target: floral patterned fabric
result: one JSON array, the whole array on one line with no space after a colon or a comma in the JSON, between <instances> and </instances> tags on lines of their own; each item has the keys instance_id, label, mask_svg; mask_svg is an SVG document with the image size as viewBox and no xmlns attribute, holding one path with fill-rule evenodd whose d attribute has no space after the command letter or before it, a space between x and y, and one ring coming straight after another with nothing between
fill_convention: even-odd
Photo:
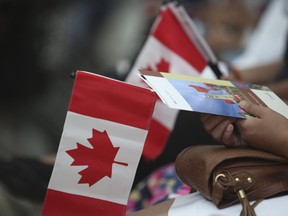
<instances>
[{"instance_id":1,"label":"floral patterned fabric","mask_svg":"<svg viewBox=\"0 0 288 216\"><path fill-rule=\"evenodd\" d=\"M159 168L154 171L137 185L131 192L128 202L127 209L127 213L131 213L156 204L169 199L178 195L182 195L187 194L191 191L191 188L183 183L177 176L175 170L175 164L171 163Z\"/></svg>"}]
</instances>

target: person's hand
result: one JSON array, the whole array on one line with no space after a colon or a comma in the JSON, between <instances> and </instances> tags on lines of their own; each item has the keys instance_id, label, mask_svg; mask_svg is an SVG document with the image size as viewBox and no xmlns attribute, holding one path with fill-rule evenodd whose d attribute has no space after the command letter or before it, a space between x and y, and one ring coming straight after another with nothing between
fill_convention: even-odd
<instances>
[{"instance_id":1,"label":"person's hand","mask_svg":"<svg viewBox=\"0 0 288 216\"><path fill-rule=\"evenodd\" d=\"M223 80L236 81L242 81L242 76L240 71L235 69L236 68L230 68L229 73L227 75L223 75L219 78Z\"/></svg>"},{"instance_id":2,"label":"person's hand","mask_svg":"<svg viewBox=\"0 0 288 216\"><path fill-rule=\"evenodd\" d=\"M239 119L234 122L240 135L242 139L252 146L261 149L265 150L288 157L288 119L276 112L266 107L247 102L241 101L240 106L248 113L254 116L246 119Z\"/></svg>"},{"instance_id":3,"label":"person's hand","mask_svg":"<svg viewBox=\"0 0 288 216\"><path fill-rule=\"evenodd\" d=\"M234 121L235 123L236 119L218 115L206 114L202 113L200 116L201 121L203 122L203 126L204 128L217 142L222 143L227 146L237 146L245 144L245 143L239 135L236 130L234 126Z\"/></svg>"},{"instance_id":4,"label":"person's hand","mask_svg":"<svg viewBox=\"0 0 288 216\"><path fill-rule=\"evenodd\" d=\"M219 78L222 80L236 81L240 81L231 73L227 75L223 75Z\"/></svg>"}]
</instances>

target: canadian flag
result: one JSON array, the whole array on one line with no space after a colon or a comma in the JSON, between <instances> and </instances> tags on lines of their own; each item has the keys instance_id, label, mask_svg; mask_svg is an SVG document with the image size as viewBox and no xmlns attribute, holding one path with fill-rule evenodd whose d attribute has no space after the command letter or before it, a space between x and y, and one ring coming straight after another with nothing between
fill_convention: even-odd
<instances>
[{"instance_id":1,"label":"canadian flag","mask_svg":"<svg viewBox=\"0 0 288 216\"><path fill-rule=\"evenodd\" d=\"M216 59L212 52L202 37L197 31L195 25L182 6L177 5L173 2L167 4L162 7L159 15L155 21L148 37L131 70L125 81L131 83L141 86L147 86L139 77L139 69L148 69L148 70L183 74L206 77L207 78L216 78L215 71L217 63ZM154 160L161 154L169 137L170 133L173 129L177 116L178 110L171 109L157 99L150 128L144 148L143 155L147 160ZM210 65L213 65L213 71Z\"/></svg>"},{"instance_id":2,"label":"canadian flag","mask_svg":"<svg viewBox=\"0 0 288 216\"><path fill-rule=\"evenodd\" d=\"M42 211L43 216L93 216L97 215L106 216L120 216L125 215L128 198L132 185L148 131L155 102L156 95L151 90L115 80L88 72L78 71L76 75L68 112L66 118L60 143L58 150L54 167L49 184Z\"/></svg>"}]
</instances>

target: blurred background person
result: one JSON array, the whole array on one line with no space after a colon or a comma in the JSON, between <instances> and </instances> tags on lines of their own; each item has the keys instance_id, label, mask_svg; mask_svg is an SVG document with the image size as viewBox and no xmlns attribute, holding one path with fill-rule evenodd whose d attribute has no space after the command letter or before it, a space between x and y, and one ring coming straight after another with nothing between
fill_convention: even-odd
<instances>
[{"instance_id":1,"label":"blurred background person","mask_svg":"<svg viewBox=\"0 0 288 216\"><path fill-rule=\"evenodd\" d=\"M249 38L246 39L245 48L241 53L230 61L229 64L231 68L231 72L227 79L237 80L269 86L274 92L284 100L288 102L288 92L287 94L288 82L286 79L288 75L287 68L287 63L288 17L287 10L288 6L288 2L284 0L273 0L268 2L267 6L265 9L261 18L251 33Z\"/></svg>"},{"instance_id":2,"label":"blurred background person","mask_svg":"<svg viewBox=\"0 0 288 216\"><path fill-rule=\"evenodd\" d=\"M122 75L115 72L128 70L129 65L125 64L116 70L118 60L129 58L134 54L141 44L146 31L145 27L150 20L153 13L157 13L158 8L149 1L136 1L126 0L121 2L114 0L85 0L81 1L73 0L41 1L29 0L25 1L9 0L1 0L0 5L0 46L1 52L0 65L1 75L0 92L2 101L0 131L0 214L12 216L27 215L39 215L42 203L53 166L53 160L47 159L46 155L55 154L57 150L73 84L70 74L79 69L94 72L121 79ZM115 38L121 42L115 46L112 42Z\"/></svg>"}]
</instances>

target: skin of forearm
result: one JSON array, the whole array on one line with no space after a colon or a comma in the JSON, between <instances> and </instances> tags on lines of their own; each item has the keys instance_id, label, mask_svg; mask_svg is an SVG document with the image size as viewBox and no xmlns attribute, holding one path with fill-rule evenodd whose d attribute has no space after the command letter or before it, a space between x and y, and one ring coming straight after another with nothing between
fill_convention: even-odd
<instances>
[{"instance_id":1,"label":"skin of forearm","mask_svg":"<svg viewBox=\"0 0 288 216\"><path fill-rule=\"evenodd\" d=\"M267 151L284 157L288 159L288 134L287 132L288 128L288 124L284 131L279 131L276 136L273 136L272 133L270 139L268 138L264 140L260 141L262 139L258 139L257 141L248 142L250 146Z\"/></svg>"},{"instance_id":2,"label":"skin of forearm","mask_svg":"<svg viewBox=\"0 0 288 216\"><path fill-rule=\"evenodd\" d=\"M276 76L278 72L279 72L283 65L283 61L278 61L270 64L264 65L257 67L238 71L243 81L258 84L263 84L271 82Z\"/></svg>"},{"instance_id":3,"label":"skin of forearm","mask_svg":"<svg viewBox=\"0 0 288 216\"><path fill-rule=\"evenodd\" d=\"M278 82L272 83L269 85L268 86L271 90L277 94L281 99L282 97L282 99L287 101L288 99L288 78L283 80L282 80Z\"/></svg>"}]
</instances>

